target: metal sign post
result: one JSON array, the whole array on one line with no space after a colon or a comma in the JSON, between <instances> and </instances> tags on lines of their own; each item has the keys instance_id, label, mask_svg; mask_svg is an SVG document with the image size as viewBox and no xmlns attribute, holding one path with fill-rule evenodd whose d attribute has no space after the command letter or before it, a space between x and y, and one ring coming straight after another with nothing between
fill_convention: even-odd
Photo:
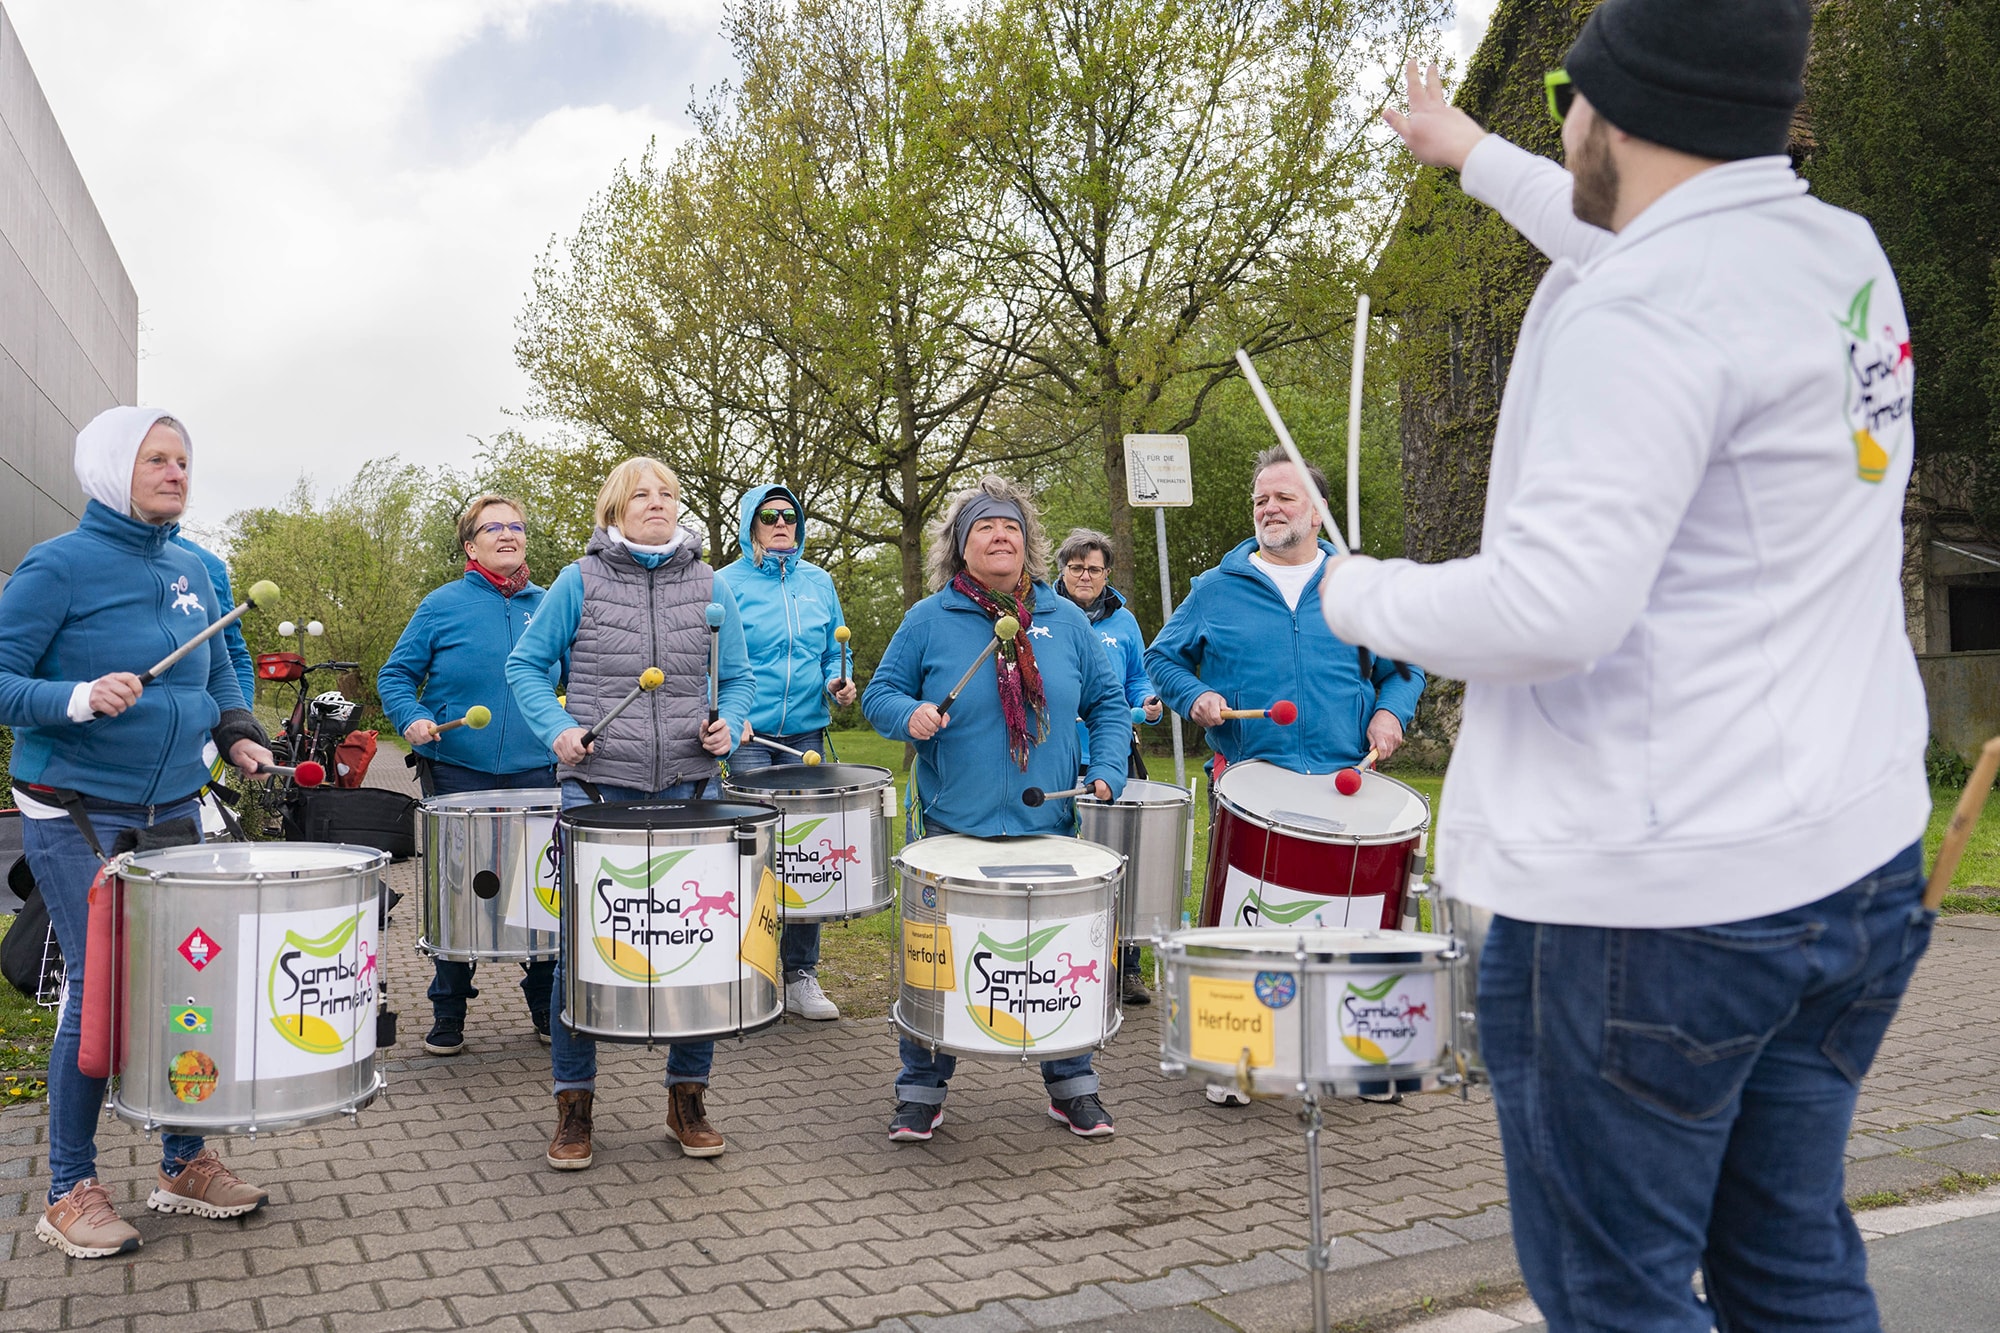
<instances>
[{"instance_id":1,"label":"metal sign post","mask_svg":"<svg viewBox=\"0 0 2000 1333\"><path fill-rule=\"evenodd\" d=\"M1191 456L1186 435L1129 434L1124 437L1125 461L1129 505L1154 509L1156 545L1160 579L1163 625L1173 612L1164 507L1190 507L1193 502ZM1168 709L1174 749L1176 785L1187 787L1181 715Z\"/></svg>"}]
</instances>

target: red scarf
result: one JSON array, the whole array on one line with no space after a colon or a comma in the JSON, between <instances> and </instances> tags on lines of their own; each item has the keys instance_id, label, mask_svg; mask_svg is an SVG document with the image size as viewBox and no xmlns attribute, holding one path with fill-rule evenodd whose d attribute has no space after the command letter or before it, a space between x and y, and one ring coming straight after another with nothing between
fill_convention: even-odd
<instances>
[{"instance_id":1,"label":"red scarf","mask_svg":"<svg viewBox=\"0 0 2000 1333\"><path fill-rule=\"evenodd\" d=\"M476 572L506 597L511 597L523 591L530 581L530 572L525 560L512 576L503 577L487 569L476 560L469 557L463 569L467 572Z\"/></svg>"},{"instance_id":2,"label":"red scarf","mask_svg":"<svg viewBox=\"0 0 2000 1333\"><path fill-rule=\"evenodd\" d=\"M1024 571L1014 595L991 592L964 571L959 572L950 585L972 600L994 622L1004 615L1014 615L1021 628L1011 643L1003 643L998 651L997 674L999 696L1007 729L1010 755L1024 773L1033 747L1048 738L1046 699L1029 632L1033 624L1034 590ZM1033 714L1033 734L1029 729L1029 713Z\"/></svg>"}]
</instances>

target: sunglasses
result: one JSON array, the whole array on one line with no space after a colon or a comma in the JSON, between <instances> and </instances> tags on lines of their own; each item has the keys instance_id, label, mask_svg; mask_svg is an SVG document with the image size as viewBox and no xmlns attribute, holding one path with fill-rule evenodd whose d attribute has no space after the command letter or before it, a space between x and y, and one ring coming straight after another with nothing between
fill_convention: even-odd
<instances>
[{"instance_id":1,"label":"sunglasses","mask_svg":"<svg viewBox=\"0 0 2000 1333\"><path fill-rule=\"evenodd\" d=\"M1558 69L1545 73L1544 82L1547 109L1552 118L1559 124L1564 121L1574 101L1575 89L1566 70Z\"/></svg>"},{"instance_id":2,"label":"sunglasses","mask_svg":"<svg viewBox=\"0 0 2000 1333\"><path fill-rule=\"evenodd\" d=\"M790 524L795 524L799 517L798 510L790 508L781 510L763 509L757 511L756 516L757 520L765 525Z\"/></svg>"},{"instance_id":3,"label":"sunglasses","mask_svg":"<svg viewBox=\"0 0 2000 1333\"><path fill-rule=\"evenodd\" d=\"M490 536L495 536L505 533L524 535L526 526L521 522L491 522L482 525L477 529L480 534Z\"/></svg>"}]
</instances>

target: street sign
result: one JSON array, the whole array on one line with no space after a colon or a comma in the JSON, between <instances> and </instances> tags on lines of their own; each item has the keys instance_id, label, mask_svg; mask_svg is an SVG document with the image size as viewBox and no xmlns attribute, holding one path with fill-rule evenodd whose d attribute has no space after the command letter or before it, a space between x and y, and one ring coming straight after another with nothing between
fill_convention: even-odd
<instances>
[{"instance_id":1,"label":"street sign","mask_svg":"<svg viewBox=\"0 0 2000 1333\"><path fill-rule=\"evenodd\" d=\"M1193 504L1191 457L1187 437L1183 435L1153 434L1128 434L1124 436L1125 464L1129 504L1135 507L1187 507Z\"/></svg>"}]
</instances>

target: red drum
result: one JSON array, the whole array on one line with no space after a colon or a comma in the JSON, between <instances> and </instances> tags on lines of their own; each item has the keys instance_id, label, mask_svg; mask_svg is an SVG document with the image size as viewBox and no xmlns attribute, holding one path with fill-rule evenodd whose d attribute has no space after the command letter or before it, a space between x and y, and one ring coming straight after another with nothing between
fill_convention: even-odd
<instances>
[{"instance_id":1,"label":"red drum","mask_svg":"<svg viewBox=\"0 0 2000 1333\"><path fill-rule=\"evenodd\" d=\"M1332 775L1301 775L1261 760L1228 765L1216 789L1200 925L1225 927L1400 928L1410 876L1420 874L1430 808L1420 792L1374 771L1363 771L1361 789L1352 796L1338 793Z\"/></svg>"}]
</instances>

